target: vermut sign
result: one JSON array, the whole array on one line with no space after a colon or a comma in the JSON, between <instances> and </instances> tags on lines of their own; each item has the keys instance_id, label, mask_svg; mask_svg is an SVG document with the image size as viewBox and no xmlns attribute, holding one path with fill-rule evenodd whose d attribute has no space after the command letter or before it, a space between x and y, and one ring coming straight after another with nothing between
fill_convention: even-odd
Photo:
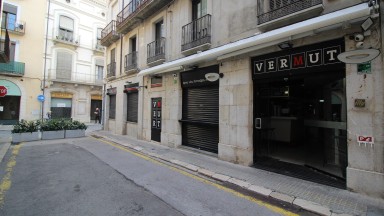
<instances>
[{"instance_id":1,"label":"vermut sign","mask_svg":"<svg viewBox=\"0 0 384 216\"><path fill-rule=\"evenodd\" d=\"M7 88L4 86L0 86L0 97L5 97L7 94Z\"/></svg>"},{"instance_id":2,"label":"vermut sign","mask_svg":"<svg viewBox=\"0 0 384 216\"><path fill-rule=\"evenodd\" d=\"M328 41L316 44L281 51L252 58L253 74L253 78L256 79L273 76L286 75L290 76L291 75L303 73L309 73L325 71L343 71L345 64L339 61L337 57L344 49L344 42L341 38L336 40Z\"/></svg>"}]
</instances>

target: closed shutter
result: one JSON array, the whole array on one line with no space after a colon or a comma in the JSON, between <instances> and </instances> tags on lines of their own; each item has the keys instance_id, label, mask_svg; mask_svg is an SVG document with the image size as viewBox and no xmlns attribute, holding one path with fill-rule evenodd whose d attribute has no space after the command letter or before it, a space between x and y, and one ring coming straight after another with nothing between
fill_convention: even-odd
<instances>
[{"instance_id":1,"label":"closed shutter","mask_svg":"<svg viewBox=\"0 0 384 216\"><path fill-rule=\"evenodd\" d=\"M116 95L109 95L110 102L109 105L109 118L111 119L115 119L116 105Z\"/></svg>"},{"instance_id":2,"label":"closed shutter","mask_svg":"<svg viewBox=\"0 0 384 216\"><path fill-rule=\"evenodd\" d=\"M130 92L132 93L127 93L127 121L132 122L138 122L138 92Z\"/></svg>"},{"instance_id":3,"label":"closed shutter","mask_svg":"<svg viewBox=\"0 0 384 216\"><path fill-rule=\"evenodd\" d=\"M183 122L183 129L182 133L183 139L183 145L192 147L216 153L218 152L219 133L219 129L218 125L219 121L219 90L218 86L208 86L210 87L191 88L183 89L183 117L181 121Z\"/></svg>"},{"instance_id":4,"label":"closed shutter","mask_svg":"<svg viewBox=\"0 0 384 216\"><path fill-rule=\"evenodd\" d=\"M60 24L59 22L60 29L64 29L69 31L73 31L74 29L74 23L73 19L70 18L65 16L60 16L60 22L59 20Z\"/></svg>"},{"instance_id":5,"label":"closed shutter","mask_svg":"<svg viewBox=\"0 0 384 216\"><path fill-rule=\"evenodd\" d=\"M56 79L71 80L72 64L72 55L71 53L63 52L59 52L57 53L56 72Z\"/></svg>"}]
</instances>

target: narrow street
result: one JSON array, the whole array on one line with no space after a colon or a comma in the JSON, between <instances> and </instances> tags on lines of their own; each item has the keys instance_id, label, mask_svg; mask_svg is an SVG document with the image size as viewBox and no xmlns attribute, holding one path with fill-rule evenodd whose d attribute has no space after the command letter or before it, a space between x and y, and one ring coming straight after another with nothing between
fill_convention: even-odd
<instances>
[{"instance_id":1,"label":"narrow street","mask_svg":"<svg viewBox=\"0 0 384 216\"><path fill-rule=\"evenodd\" d=\"M160 161L155 160L149 157L107 141L90 137L87 138L32 142L11 146L4 159L0 164L0 215L24 216L29 215L149 215L297 215L314 215L289 206L285 209L276 202L272 204L262 198L256 198L249 194L244 194L221 184Z\"/></svg>"}]
</instances>

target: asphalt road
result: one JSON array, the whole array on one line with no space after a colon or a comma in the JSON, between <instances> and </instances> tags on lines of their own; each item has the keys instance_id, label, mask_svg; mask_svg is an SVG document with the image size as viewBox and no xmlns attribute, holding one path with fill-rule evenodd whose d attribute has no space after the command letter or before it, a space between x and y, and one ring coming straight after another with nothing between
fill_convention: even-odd
<instances>
[{"instance_id":1,"label":"asphalt road","mask_svg":"<svg viewBox=\"0 0 384 216\"><path fill-rule=\"evenodd\" d=\"M82 215L102 216L109 215L241 215L294 215L287 211L257 200L245 199L243 195L231 192L219 184L191 174L185 171L154 160L145 156L103 141L88 137L79 139L34 142L11 147L0 166L0 215L20 216L33 215Z\"/></svg>"}]
</instances>

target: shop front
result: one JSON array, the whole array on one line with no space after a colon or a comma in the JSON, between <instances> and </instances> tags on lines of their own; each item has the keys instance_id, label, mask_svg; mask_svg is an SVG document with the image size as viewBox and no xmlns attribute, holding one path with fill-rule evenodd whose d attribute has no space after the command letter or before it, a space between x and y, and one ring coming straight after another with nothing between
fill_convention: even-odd
<instances>
[{"instance_id":1,"label":"shop front","mask_svg":"<svg viewBox=\"0 0 384 216\"><path fill-rule=\"evenodd\" d=\"M347 160L347 122L345 64L337 60L337 55L344 51L344 39L339 39L269 54L252 58L252 76L254 84L254 166L260 168L341 188L345 188Z\"/></svg>"},{"instance_id":2,"label":"shop front","mask_svg":"<svg viewBox=\"0 0 384 216\"><path fill-rule=\"evenodd\" d=\"M0 99L0 124L7 125L12 125L16 123L19 119L20 113L20 106L21 92L18 86L12 82L10 81L4 80L0 80L0 85L2 93Z\"/></svg>"},{"instance_id":3,"label":"shop front","mask_svg":"<svg viewBox=\"0 0 384 216\"><path fill-rule=\"evenodd\" d=\"M215 153L218 153L219 133L219 69L218 65L203 68L195 69L191 71L181 73L182 99L182 118L180 121L182 124L182 145L198 149Z\"/></svg>"},{"instance_id":4,"label":"shop front","mask_svg":"<svg viewBox=\"0 0 384 216\"><path fill-rule=\"evenodd\" d=\"M51 92L51 109L50 107L51 114L51 118L71 118L72 114L72 100L73 96L72 93L62 92Z\"/></svg>"}]
</instances>

